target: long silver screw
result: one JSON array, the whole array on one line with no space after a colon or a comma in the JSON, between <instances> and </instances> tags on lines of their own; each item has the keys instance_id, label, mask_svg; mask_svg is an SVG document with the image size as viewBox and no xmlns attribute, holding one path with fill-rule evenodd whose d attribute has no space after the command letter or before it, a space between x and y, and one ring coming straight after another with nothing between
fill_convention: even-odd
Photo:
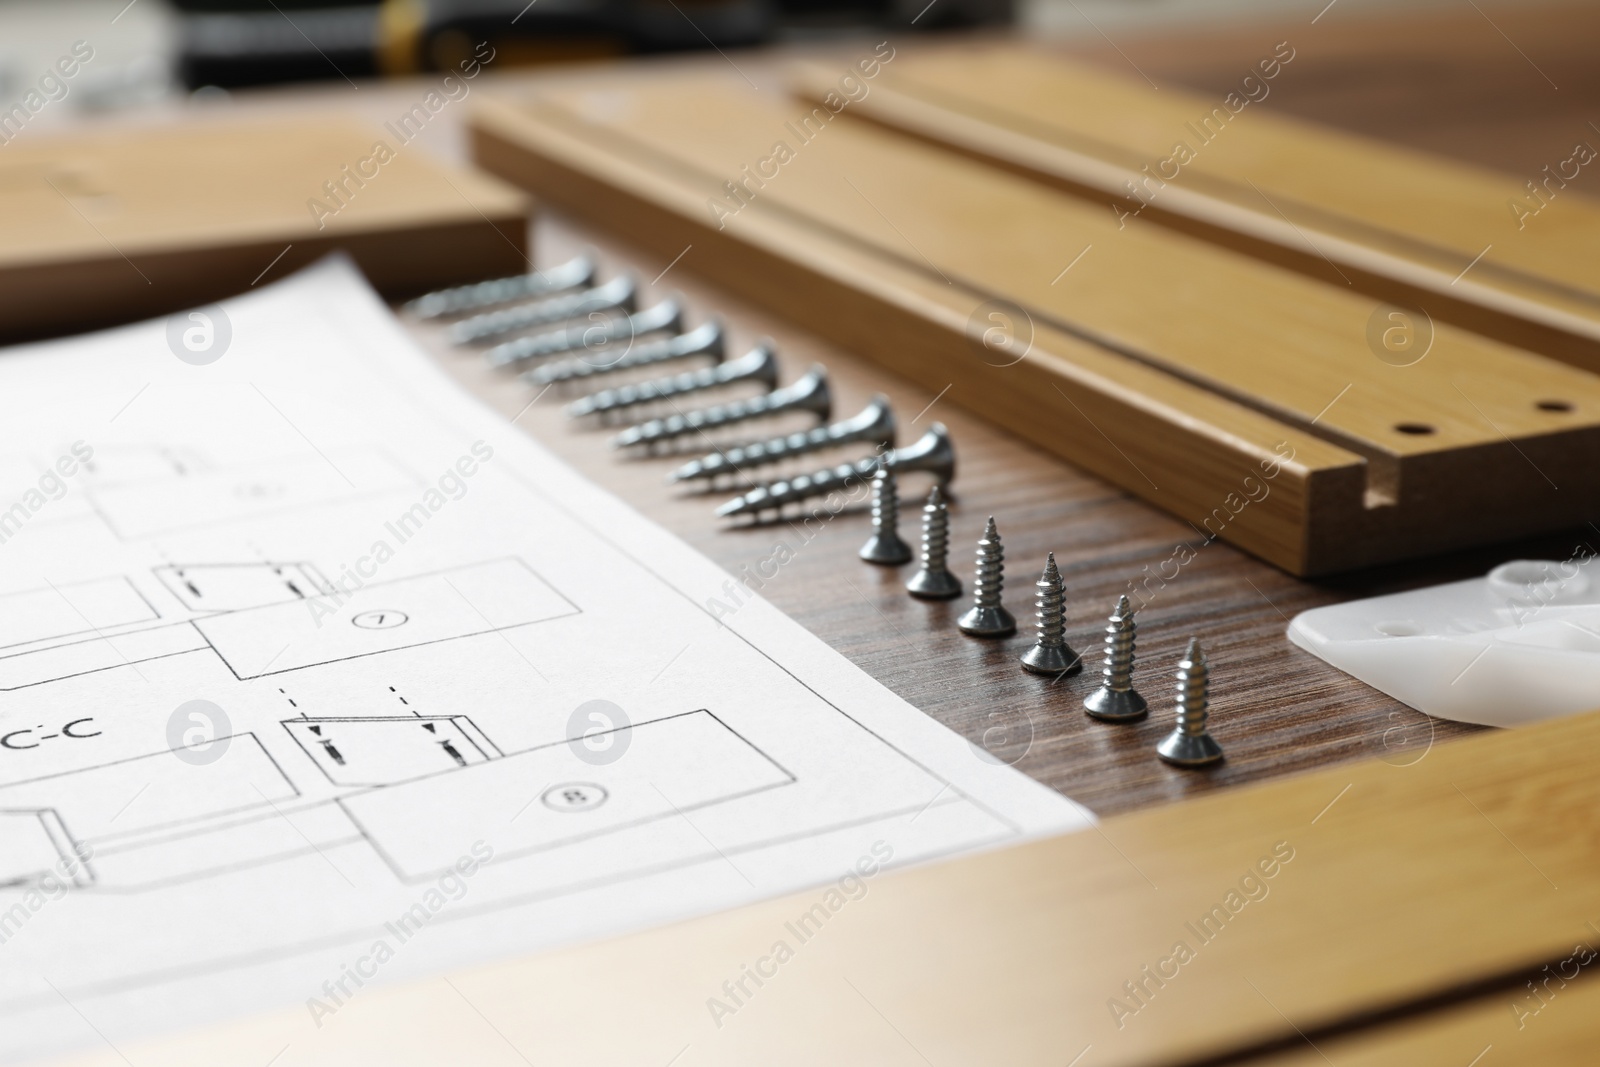
<instances>
[{"instance_id":1,"label":"long silver screw","mask_svg":"<svg viewBox=\"0 0 1600 1067\"><path fill-rule=\"evenodd\" d=\"M949 483L955 475L956 457L948 430L942 423L933 423L918 441L906 446L809 474L799 475L757 486L718 507L715 513L721 517L748 515L758 516L764 511L771 510L779 512L787 505L826 495L836 490L854 492L854 487L874 475L880 467L896 472L923 471L931 473L941 485Z\"/></svg>"},{"instance_id":2,"label":"long silver screw","mask_svg":"<svg viewBox=\"0 0 1600 1067\"><path fill-rule=\"evenodd\" d=\"M1020 658L1023 668L1033 673L1060 676L1076 674L1082 669L1082 658L1066 643L1065 634L1064 584L1052 552L1048 556L1042 575L1035 584L1036 643Z\"/></svg>"},{"instance_id":3,"label":"long silver screw","mask_svg":"<svg viewBox=\"0 0 1600 1067\"><path fill-rule=\"evenodd\" d=\"M923 509L922 522L921 567L905 585L912 596L924 599L953 599L962 593L962 584L948 569L949 514L947 505L939 486L935 485L930 491Z\"/></svg>"},{"instance_id":4,"label":"long silver screw","mask_svg":"<svg viewBox=\"0 0 1600 1067\"><path fill-rule=\"evenodd\" d=\"M1177 726L1158 746L1157 751L1162 760L1184 767L1196 767L1210 764L1223 759L1222 749L1207 731L1208 709L1208 664L1197 638L1192 638L1176 672L1177 686Z\"/></svg>"},{"instance_id":5,"label":"long silver screw","mask_svg":"<svg viewBox=\"0 0 1600 1067\"><path fill-rule=\"evenodd\" d=\"M994 519L991 515L987 521L985 531L977 546L974 587L974 603L958 620L959 629L970 636L987 637L1004 637L1016 632L1016 620L1002 603L1004 552Z\"/></svg>"},{"instance_id":6,"label":"long silver screw","mask_svg":"<svg viewBox=\"0 0 1600 1067\"><path fill-rule=\"evenodd\" d=\"M1104 661L1102 685L1085 699L1084 706L1088 714L1097 719L1110 722L1129 722L1145 718L1148 711L1147 703L1132 685L1132 674L1135 657L1136 623L1128 597L1123 595L1110 617L1104 632Z\"/></svg>"},{"instance_id":7,"label":"long silver screw","mask_svg":"<svg viewBox=\"0 0 1600 1067\"><path fill-rule=\"evenodd\" d=\"M832 393L825 366L819 364L787 386L765 394L654 419L626 428L611 439L612 446L620 449L642 445L651 446L709 429L715 429L790 412L803 412L815 415L819 421L825 421L832 416Z\"/></svg>"},{"instance_id":8,"label":"long silver screw","mask_svg":"<svg viewBox=\"0 0 1600 1067\"><path fill-rule=\"evenodd\" d=\"M630 407L659 402L733 384L751 382L758 384L765 393L776 389L779 371L777 360L770 347L758 346L742 357L733 361L671 376L604 389L570 403L565 410L570 417L577 418L595 414L605 418Z\"/></svg>"},{"instance_id":9,"label":"long silver screw","mask_svg":"<svg viewBox=\"0 0 1600 1067\"><path fill-rule=\"evenodd\" d=\"M624 354L604 363L577 358L558 358L524 373L520 378L531 386L539 387L557 384L566 387L590 379L700 356L709 356L714 363L721 363L725 354L725 334L721 321L713 319L684 334L635 344Z\"/></svg>"},{"instance_id":10,"label":"long silver screw","mask_svg":"<svg viewBox=\"0 0 1600 1067\"><path fill-rule=\"evenodd\" d=\"M555 324L594 312L616 310L626 314L634 313L637 305L638 283L632 275L622 275L607 283L584 290L472 316L458 321L449 328L450 339L457 344L475 343L519 330Z\"/></svg>"},{"instance_id":11,"label":"long silver screw","mask_svg":"<svg viewBox=\"0 0 1600 1067\"><path fill-rule=\"evenodd\" d=\"M899 565L908 562L913 556L912 550L898 534L898 494L896 481L892 472L881 468L874 474L872 511L873 533L858 553L862 560L883 565Z\"/></svg>"},{"instance_id":12,"label":"long silver screw","mask_svg":"<svg viewBox=\"0 0 1600 1067\"><path fill-rule=\"evenodd\" d=\"M581 255L563 264L540 271L430 292L408 303L405 308L422 320L457 314L512 301L539 297L591 284L597 266L591 256Z\"/></svg>"},{"instance_id":13,"label":"long silver screw","mask_svg":"<svg viewBox=\"0 0 1600 1067\"><path fill-rule=\"evenodd\" d=\"M808 430L719 450L686 463L668 475L669 483L697 479L713 480L729 472L741 472L846 444L864 441L885 447L892 446L896 435L895 418L887 397L876 395L861 412L851 418Z\"/></svg>"},{"instance_id":14,"label":"long silver screw","mask_svg":"<svg viewBox=\"0 0 1600 1067\"><path fill-rule=\"evenodd\" d=\"M599 365L608 365L627 352L635 339L643 335L661 332L679 335L683 324L684 308L682 299L674 295L642 311L622 316L606 316L599 312L591 312L587 323L580 321L553 331L525 336L493 346L483 353L487 363L498 368L512 368L536 359L543 359L587 348L588 354L576 358ZM621 346L625 351L608 360L608 349Z\"/></svg>"}]
</instances>

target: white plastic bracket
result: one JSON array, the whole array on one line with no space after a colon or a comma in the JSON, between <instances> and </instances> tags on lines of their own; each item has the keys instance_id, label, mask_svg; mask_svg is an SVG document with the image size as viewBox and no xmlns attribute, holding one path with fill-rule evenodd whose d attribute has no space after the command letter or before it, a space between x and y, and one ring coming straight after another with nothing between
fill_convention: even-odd
<instances>
[{"instance_id":1,"label":"white plastic bracket","mask_svg":"<svg viewBox=\"0 0 1600 1067\"><path fill-rule=\"evenodd\" d=\"M1497 726L1518 726L1600 707L1600 558L1589 556L1560 561L1515 560L1494 568L1485 577L1308 610L1294 617L1287 632L1291 641L1364 682L1429 715L1465 722Z\"/></svg>"}]
</instances>

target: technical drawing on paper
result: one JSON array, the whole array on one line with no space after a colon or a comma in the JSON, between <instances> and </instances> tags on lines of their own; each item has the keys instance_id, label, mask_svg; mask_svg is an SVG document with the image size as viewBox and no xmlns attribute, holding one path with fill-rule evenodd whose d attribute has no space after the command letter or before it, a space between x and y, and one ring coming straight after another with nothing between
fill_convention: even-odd
<instances>
[{"instance_id":1,"label":"technical drawing on paper","mask_svg":"<svg viewBox=\"0 0 1600 1067\"><path fill-rule=\"evenodd\" d=\"M109 1043L280 1005L296 1006L420 913L382 980L407 981L503 957L664 923L838 880L865 855L914 863L1085 825L1084 810L973 748L869 678L759 597L741 597L736 613L711 611L729 575L468 398L420 352L351 267L331 264L227 302L232 348L205 367L174 359L159 321L31 346L0 361L0 953L0 1061L40 1059L104 1037Z\"/></svg>"},{"instance_id":2,"label":"technical drawing on paper","mask_svg":"<svg viewBox=\"0 0 1600 1067\"><path fill-rule=\"evenodd\" d=\"M577 608L519 560L497 560L437 573L373 583L349 594L333 589L310 564L272 564L156 568L159 578L190 604L241 596L247 590L276 600L214 610L190 608L189 619L161 619L125 578L103 579L69 587L0 595L0 618L16 621L1 625L0 690L11 690L187 652L211 650L242 680L545 621L576 612Z\"/></svg>"},{"instance_id":3,"label":"technical drawing on paper","mask_svg":"<svg viewBox=\"0 0 1600 1067\"><path fill-rule=\"evenodd\" d=\"M296 805L297 823L284 826L281 806L301 799L301 792L254 732L209 738L202 745L169 749L0 785L0 841L10 845L0 885L37 880L63 859L93 856L75 885L126 889L237 869L363 838L363 832L334 804L364 789L380 788L506 758L468 715L307 716L282 721L288 735L338 790L319 804ZM580 610L519 559L502 559L338 590L310 563L163 565L153 575L190 617L163 617L128 575L0 596L0 691L43 686L75 677L189 653L213 654L241 682L437 643L459 641L574 615ZM0 748L24 752L56 738L41 726L5 733ZM94 734L69 722L65 736L84 740ZM364 835L380 848L381 829Z\"/></svg>"}]
</instances>

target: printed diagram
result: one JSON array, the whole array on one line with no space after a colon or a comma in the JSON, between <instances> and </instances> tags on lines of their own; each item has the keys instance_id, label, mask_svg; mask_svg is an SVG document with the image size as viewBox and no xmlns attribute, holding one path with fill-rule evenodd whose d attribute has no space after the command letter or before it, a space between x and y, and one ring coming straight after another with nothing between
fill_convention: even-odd
<instances>
[{"instance_id":1,"label":"printed diagram","mask_svg":"<svg viewBox=\"0 0 1600 1067\"><path fill-rule=\"evenodd\" d=\"M156 567L153 571L164 587L193 612L206 612L240 610L288 599L298 599L335 593L335 588L316 567L308 563L251 563L247 564L210 564Z\"/></svg>"},{"instance_id":2,"label":"printed diagram","mask_svg":"<svg viewBox=\"0 0 1600 1067\"><path fill-rule=\"evenodd\" d=\"M0 434L0 488L14 483L21 501L0 531L0 1048L0 1062L51 1059L179 1028L214 1026L239 1013L320 1006L296 1026L315 1026L360 991L670 922L833 881L863 863L906 865L1089 822L1086 813L1010 769L972 759L969 745L868 678L763 601L722 620L704 602L727 576L689 545L645 519L469 397L410 341L350 266L333 263L227 306L236 346L208 369L173 362L160 321L54 342L6 367L11 416ZM90 439L74 454L59 439L76 431Z\"/></svg>"},{"instance_id":3,"label":"printed diagram","mask_svg":"<svg viewBox=\"0 0 1600 1067\"><path fill-rule=\"evenodd\" d=\"M73 885L107 891L132 891L260 864L364 840L335 801L339 796L503 759L503 752L465 715L450 715L301 717L283 722L289 740L326 778L335 800L308 799L257 735L247 731L209 740L217 754L173 748L0 786L0 886L33 884L68 870ZM168 565L153 568L153 578L181 608L158 609L159 593L143 594L132 576L108 577L0 595L0 691L45 686L87 674L190 653L212 655L241 682L301 670L333 669L344 661L435 643L463 640L575 615L580 610L519 559L512 557L368 584L351 592L337 589L310 562ZM75 717L63 726L23 723L3 734L8 752L79 743L101 734L94 720Z\"/></svg>"},{"instance_id":4,"label":"printed diagram","mask_svg":"<svg viewBox=\"0 0 1600 1067\"><path fill-rule=\"evenodd\" d=\"M106 578L63 587L0 595L0 692L189 652L213 651L240 681L401 649L484 634L576 614L576 607L518 559L503 559L429 574L371 583L350 594L334 590L313 565L269 563L156 568L157 578L187 605L207 604L188 620L162 620L127 578Z\"/></svg>"},{"instance_id":5,"label":"printed diagram","mask_svg":"<svg viewBox=\"0 0 1600 1067\"><path fill-rule=\"evenodd\" d=\"M421 479L379 448L338 449L326 459L317 456L267 460L259 463L214 466L192 449L126 446L98 449L85 467L89 496L99 517L123 541L136 541L178 531L234 523L272 514L421 488Z\"/></svg>"},{"instance_id":6,"label":"printed diagram","mask_svg":"<svg viewBox=\"0 0 1600 1067\"><path fill-rule=\"evenodd\" d=\"M32 885L52 877L81 887L92 883L92 877L87 866L77 856L74 843L63 827L59 815L52 809L32 809L10 810L0 807L0 888Z\"/></svg>"},{"instance_id":7,"label":"printed diagram","mask_svg":"<svg viewBox=\"0 0 1600 1067\"><path fill-rule=\"evenodd\" d=\"M277 752L253 731L212 739L218 753L169 749L0 786L0 886L30 884L69 869L74 887L99 892L138 892L347 846L368 845L402 883L425 880L449 869L474 840L495 840L497 859L510 861L794 782L794 777L704 709L610 730L629 758L596 766L582 737L506 754L469 714L303 715L278 721L289 748ZM519 559L513 557L368 584L350 593L335 589L311 562L161 565L152 577L188 615L166 618L129 576L110 577L0 596L0 691L45 686L81 675L191 652L214 655L241 683L302 670L335 670L345 661L436 643L469 639L580 614L580 610ZM55 731L19 726L7 747L23 752L48 738L89 736L96 724L77 719Z\"/></svg>"},{"instance_id":8,"label":"printed diagram","mask_svg":"<svg viewBox=\"0 0 1600 1067\"><path fill-rule=\"evenodd\" d=\"M702 710L618 728L628 735L628 759L599 767L582 758L583 739L565 740L505 756L466 716L292 719L280 723L339 790L336 799L304 805L301 791L253 733L230 735L214 758L186 758L186 749L171 750L0 786L0 886L33 884L68 870L74 886L113 892L139 891L306 855L310 852L364 843L374 849L401 882L421 882L449 870L474 841L495 840L498 863L793 783L794 777L711 714Z\"/></svg>"},{"instance_id":9,"label":"printed diagram","mask_svg":"<svg viewBox=\"0 0 1600 1067\"><path fill-rule=\"evenodd\" d=\"M475 720L471 709L377 714L298 706L300 714L213 737L0 784L0 887L36 884L51 876L87 893L136 893L348 848L365 848L402 884L423 882L451 869L475 841L494 841L496 862L517 862L795 782L795 777L705 709L601 731L626 759L596 761L590 735L507 753ZM351 661L447 642L464 642L581 614L581 609L520 559L511 556L361 584L334 580L311 559L159 564L143 574L110 575L0 595L0 693L46 687L91 674L177 656L212 656L237 682L281 686L277 676L303 671L337 678ZM125 542L349 500L352 486L320 458L218 468L187 449L133 447L98 451L84 472L91 514ZM7 758L32 759L31 748L95 743L105 723L81 713L18 723L2 735ZM338 467L366 492L415 491L416 479L376 448L336 456Z\"/></svg>"},{"instance_id":10,"label":"printed diagram","mask_svg":"<svg viewBox=\"0 0 1600 1067\"><path fill-rule=\"evenodd\" d=\"M795 777L705 709L623 727L613 733L627 734L626 758L600 767L583 758L582 739L572 739L343 798L341 808L404 881L421 881L449 870L472 840L494 841L497 863L550 850L582 840L793 783Z\"/></svg>"},{"instance_id":11,"label":"printed diagram","mask_svg":"<svg viewBox=\"0 0 1600 1067\"><path fill-rule=\"evenodd\" d=\"M439 717L403 716L377 718L328 718L287 720L282 724L333 784L348 786L385 786L439 771L479 764L502 755L465 715Z\"/></svg>"},{"instance_id":12,"label":"printed diagram","mask_svg":"<svg viewBox=\"0 0 1600 1067\"><path fill-rule=\"evenodd\" d=\"M268 832L250 834L250 841L207 839L211 827L272 813L275 805L298 797L298 790L252 734L216 739L228 743L214 763L190 762L171 750L0 786L0 833L11 831L33 839L20 841L28 858L17 871L9 870L11 852L0 871L0 883L9 875L26 884L79 863L79 887L101 884L109 871L112 883L133 884L168 880L175 875L199 873L254 857L303 851L307 841L293 836L291 827L262 826ZM14 815L37 812L39 827L25 827ZM200 848L173 848L174 842L200 835ZM45 856L45 842L54 852Z\"/></svg>"}]
</instances>

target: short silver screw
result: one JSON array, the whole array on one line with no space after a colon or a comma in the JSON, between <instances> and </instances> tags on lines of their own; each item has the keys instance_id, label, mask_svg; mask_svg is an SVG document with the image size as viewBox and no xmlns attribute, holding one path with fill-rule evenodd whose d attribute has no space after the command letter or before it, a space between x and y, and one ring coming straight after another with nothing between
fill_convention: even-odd
<instances>
[{"instance_id":1,"label":"short silver screw","mask_svg":"<svg viewBox=\"0 0 1600 1067\"><path fill-rule=\"evenodd\" d=\"M874 476L872 510L873 534L859 551L860 558L869 562L885 565L899 565L908 562L913 556L912 550L898 534L898 495L895 477L891 471L880 468Z\"/></svg>"},{"instance_id":2,"label":"short silver screw","mask_svg":"<svg viewBox=\"0 0 1600 1067\"><path fill-rule=\"evenodd\" d=\"M1003 547L994 519L991 515L987 521L984 535L978 542L976 554L976 574L974 582L974 604L957 621L962 632L972 636L987 637L1001 637L1015 634L1016 620L1002 604L1004 561Z\"/></svg>"},{"instance_id":3,"label":"short silver screw","mask_svg":"<svg viewBox=\"0 0 1600 1067\"><path fill-rule=\"evenodd\" d=\"M1124 595L1120 599L1105 628L1103 684L1085 699L1084 706L1090 716L1106 722L1129 722L1143 719L1148 713L1147 703L1132 685L1132 674L1135 657L1136 623L1128 597Z\"/></svg>"},{"instance_id":4,"label":"short silver screw","mask_svg":"<svg viewBox=\"0 0 1600 1067\"><path fill-rule=\"evenodd\" d=\"M1060 676L1075 674L1082 669L1081 658L1065 641L1064 583L1052 553L1049 553L1043 573L1035 584L1036 643L1021 657L1022 668L1033 673Z\"/></svg>"},{"instance_id":5,"label":"short silver screw","mask_svg":"<svg viewBox=\"0 0 1600 1067\"><path fill-rule=\"evenodd\" d=\"M947 504L939 487L935 485L930 491L923 509L922 524L921 567L905 585L911 595L924 599L953 599L962 593L962 584L948 569L949 514Z\"/></svg>"},{"instance_id":6,"label":"short silver screw","mask_svg":"<svg viewBox=\"0 0 1600 1067\"><path fill-rule=\"evenodd\" d=\"M1222 747L1207 733L1208 705L1208 665L1197 638L1192 638L1177 671L1177 725L1171 734L1159 744L1157 751L1162 760L1184 767L1197 767L1217 762L1223 758Z\"/></svg>"}]
</instances>

